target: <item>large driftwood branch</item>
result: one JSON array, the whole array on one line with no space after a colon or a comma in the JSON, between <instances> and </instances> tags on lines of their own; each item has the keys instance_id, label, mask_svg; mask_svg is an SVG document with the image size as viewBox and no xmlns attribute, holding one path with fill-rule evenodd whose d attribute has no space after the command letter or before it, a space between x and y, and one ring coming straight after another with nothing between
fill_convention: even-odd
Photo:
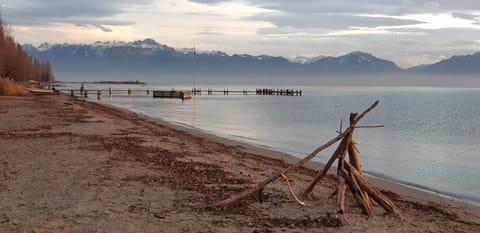
<instances>
[{"instance_id":1,"label":"large driftwood branch","mask_svg":"<svg viewBox=\"0 0 480 233\"><path fill-rule=\"evenodd\" d=\"M313 190L314 187L326 174L335 161L347 147L347 138L344 138L335 151L327 163L326 163L322 172L317 173L313 180L302 194L303 197L307 197L309 193ZM337 194L337 192L334 193Z\"/></svg>"},{"instance_id":2,"label":"large driftwood branch","mask_svg":"<svg viewBox=\"0 0 480 233\"><path fill-rule=\"evenodd\" d=\"M302 206L306 206L306 204L298 198L294 191L292 186L291 185L289 181L289 179L286 175L282 174L281 173L282 178L284 178L287 184L292 195L298 204Z\"/></svg>"},{"instance_id":3,"label":"large driftwood branch","mask_svg":"<svg viewBox=\"0 0 480 233\"><path fill-rule=\"evenodd\" d=\"M339 171L344 178L350 189L352 193L352 194L362 210L362 213L366 215L370 215L372 210L369 202L367 201L363 195L363 191L360 188L354 176L349 176L345 170L339 170Z\"/></svg>"},{"instance_id":4,"label":"large driftwood branch","mask_svg":"<svg viewBox=\"0 0 480 233\"><path fill-rule=\"evenodd\" d=\"M347 151L347 147L350 143L349 138L350 132L345 138L347 142L346 143L347 146L343 147L339 157L338 163L337 178L338 178L337 183L337 202L339 206L339 213L344 213L345 211L345 201L346 183L345 179L340 173L340 171L344 169L344 159L346 155Z\"/></svg>"},{"instance_id":5,"label":"large driftwood branch","mask_svg":"<svg viewBox=\"0 0 480 233\"><path fill-rule=\"evenodd\" d=\"M353 138L353 132L348 135L350 144L349 142L348 148L349 160L350 164L362 175L362 171L360 161L358 155L358 149L356 148L356 144ZM352 114L350 117L350 123L352 127L354 127L359 128L354 124L356 124L355 120L356 116L356 114ZM363 194L363 198L369 203L369 199L368 195L365 191Z\"/></svg>"},{"instance_id":6,"label":"large driftwood branch","mask_svg":"<svg viewBox=\"0 0 480 233\"><path fill-rule=\"evenodd\" d=\"M340 134L339 135L323 145L319 147L305 158L290 166L285 169L284 171L273 174L262 182L255 186L255 187L238 194L234 195L229 198L214 204L214 207L218 207L222 208L234 203L248 198L260 192L265 186L281 177L281 174L285 174L301 166L316 156L320 152L324 150L340 140L350 131L346 129L346 131Z\"/></svg>"},{"instance_id":7,"label":"large driftwood branch","mask_svg":"<svg viewBox=\"0 0 480 233\"><path fill-rule=\"evenodd\" d=\"M352 175L356 180L358 183L359 187L367 193L368 193L371 198L372 198L378 203L388 212L396 214L399 214L400 212L397 206L389 199L380 192L373 186L368 182L368 180L363 177L350 163L345 161L345 167Z\"/></svg>"},{"instance_id":8,"label":"large driftwood branch","mask_svg":"<svg viewBox=\"0 0 480 233\"><path fill-rule=\"evenodd\" d=\"M256 186L250 189L219 202L216 203L212 206L219 208L225 207L232 204L237 202L248 198L256 194L261 192L265 186L278 179L281 177L281 174L286 174L291 171L301 166L302 166L313 158L320 152L324 150L339 141L343 138L355 129L350 127L328 142L321 146L316 149L305 158L290 166L285 169L284 171L273 174L262 182ZM377 101L364 111L355 119L355 123L361 120L365 115L376 107L379 103L378 99Z\"/></svg>"}]
</instances>

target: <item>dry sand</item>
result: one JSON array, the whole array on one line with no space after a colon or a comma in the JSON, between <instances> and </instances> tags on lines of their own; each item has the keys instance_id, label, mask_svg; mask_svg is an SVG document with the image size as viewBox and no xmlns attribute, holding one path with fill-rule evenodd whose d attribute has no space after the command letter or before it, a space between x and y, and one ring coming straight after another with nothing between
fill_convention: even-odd
<instances>
[{"instance_id":1,"label":"dry sand","mask_svg":"<svg viewBox=\"0 0 480 233\"><path fill-rule=\"evenodd\" d=\"M306 200L307 206L302 208L293 200L284 181L278 181L264 189L263 201L249 200L227 209L218 210L205 208L210 204L223 199L261 181L274 172L282 170L295 159L287 155L183 128L128 112L66 96L32 96L28 97L0 97L0 232L224 232L480 232L480 210L475 207L383 181L373 181L377 186L394 200L401 210L401 217L388 215L377 205L371 217L363 216L348 192L346 214L336 214L336 199L328 197L334 191L335 181L331 174L314 190L314 198ZM300 169L289 176L294 181L293 186L298 194L307 185L319 164L311 163L308 168Z\"/></svg>"}]
</instances>

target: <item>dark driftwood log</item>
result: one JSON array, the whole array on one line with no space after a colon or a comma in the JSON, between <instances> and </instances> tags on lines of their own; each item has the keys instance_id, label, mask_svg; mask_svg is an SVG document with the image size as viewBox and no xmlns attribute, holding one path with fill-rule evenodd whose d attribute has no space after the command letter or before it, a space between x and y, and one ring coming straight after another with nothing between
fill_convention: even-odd
<instances>
[{"instance_id":1,"label":"dark driftwood log","mask_svg":"<svg viewBox=\"0 0 480 233\"><path fill-rule=\"evenodd\" d=\"M318 153L324 150L339 141L343 138L355 129L350 127L328 142L321 146L316 149L305 158L290 166L281 172L273 174L262 182L250 189L238 194L231 196L231 197L216 203L212 206L218 208L222 208L237 202L248 198L262 191L265 186L281 177L281 174L285 174L303 165L307 162L314 158ZM365 115L376 107L379 103L378 99L377 101L364 111L355 119L355 123L361 120Z\"/></svg>"},{"instance_id":2,"label":"dark driftwood log","mask_svg":"<svg viewBox=\"0 0 480 233\"><path fill-rule=\"evenodd\" d=\"M338 175L337 192L337 203L339 207L339 209L338 213L344 214L345 212L345 199L346 187L345 182L346 184L344 177L340 175L339 177Z\"/></svg>"},{"instance_id":3,"label":"dark driftwood log","mask_svg":"<svg viewBox=\"0 0 480 233\"><path fill-rule=\"evenodd\" d=\"M369 194L369 196L375 200L378 203L388 212L396 214L399 214L400 212L397 206L389 199L380 192L373 186L349 163L345 161L345 166L356 180L358 183L360 188Z\"/></svg>"},{"instance_id":4,"label":"dark driftwood log","mask_svg":"<svg viewBox=\"0 0 480 233\"><path fill-rule=\"evenodd\" d=\"M345 178L345 180L355 199L359 205L362 210L362 213L366 215L371 215L372 208L371 207L369 203L365 199L363 195L363 193L358 184L354 176L349 176L347 172L344 170L340 170L341 175Z\"/></svg>"},{"instance_id":5,"label":"dark driftwood log","mask_svg":"<svg viewBox=\"0 0 480 233\"><path fill-rule=\"evenodd\" d=\"M338 178L337 189L337 203L339 206L339 213L345 213L345 201L346 183L345 179L340 173L340 171L344 169L344 161L347 151L347 146L344 146L342 149L338 159L337 178ZM346 139L346 143L348 146L349 142L349 136L347 135L344 140Z\"/></svg>"},{"instance_id":6,"label":"dark driftwood log","mask_svg":"<svg viewBox=\"0 0 480 233\"><path fill-rule=\"evenodd\" d=\"M358 156L357 150L356 150L353 138L353 130L349 135L348 133L349 141L348 147L349 159L350 163L359 171L361 172L361 168ZM359 113L351 113L350 116L350 127L355 127L356 125L355 117L356 118L358 114Z\"/></svg>"},{"instance_id":7,"label":"dark driftwood log","mask_svg":"<svg viewBox=\"0 0 480 233\"><path fill-rule=\"evenodd\" d=\"M353 139L353 132L354 134L353 130L352 133L348 135L350 138L350 142L348 146L349 161L352 166L362 175L362 171L357 149L355 145L355 141ZM356 127L356 124L355 119L357 115L358 114L352 113L350 116L350 121L351 127ZM364 199L368 202L370 202L369 199L368 194L364 192L363 195Z\"/></svg>"}]
</instances>

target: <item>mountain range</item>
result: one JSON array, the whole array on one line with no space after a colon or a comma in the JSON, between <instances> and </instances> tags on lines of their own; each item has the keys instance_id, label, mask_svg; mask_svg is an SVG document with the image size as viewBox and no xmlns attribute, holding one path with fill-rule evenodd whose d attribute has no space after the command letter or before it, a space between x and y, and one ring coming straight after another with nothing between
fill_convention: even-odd
<instances>
[{"instance_id":1,"label":"mountain range","mask_svg":"<svg viewBox=\"0 0 480 233\"><path fill-rule=\"evenodd\" d=\"M153 38L131 42L114 41L110 42L96 42L90 45L78 44L52 44L44 43L37 47L30 44L22 45L23 49L32 57L50 62L58 80L71 81L126 80L140 80L155 81L169 79L191 79L193 71L195 52L196 74L199 78L206 79L217 77L225 79L235 79L249 77L288 77L292 79L299 79L303 77L341 76L404 75L420 74L427 75L447 74L452 75L460 74L465 75L480 74L480 53L463 56L454 56L434 64L417 66L407 69L401 69L393 62L362 52L353 52L337 57L328 56L306 57L298 57L294 59L268 55L254 56L246 54L237 54L229 55L220 51L204 51L196 52L193 48L178 49L158 43Z\"/></svg>"}]
</instances>

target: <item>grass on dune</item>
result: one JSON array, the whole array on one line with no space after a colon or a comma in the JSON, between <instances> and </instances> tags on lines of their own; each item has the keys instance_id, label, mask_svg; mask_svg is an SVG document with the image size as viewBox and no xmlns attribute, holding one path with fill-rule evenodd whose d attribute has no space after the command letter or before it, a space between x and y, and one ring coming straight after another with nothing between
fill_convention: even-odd
<instances>
[{"instance_id":1,"label":"grass on dune","mask_svg":"<svg viewBox=\"0 0 480 233\"><path fill-rule=\"evenodd\" d=\"M2 79L0 77L0 96L24 96L28 94L28 90L24 87L20 85L14 83L8 80Z\"/></svg>"}]
</instances>

